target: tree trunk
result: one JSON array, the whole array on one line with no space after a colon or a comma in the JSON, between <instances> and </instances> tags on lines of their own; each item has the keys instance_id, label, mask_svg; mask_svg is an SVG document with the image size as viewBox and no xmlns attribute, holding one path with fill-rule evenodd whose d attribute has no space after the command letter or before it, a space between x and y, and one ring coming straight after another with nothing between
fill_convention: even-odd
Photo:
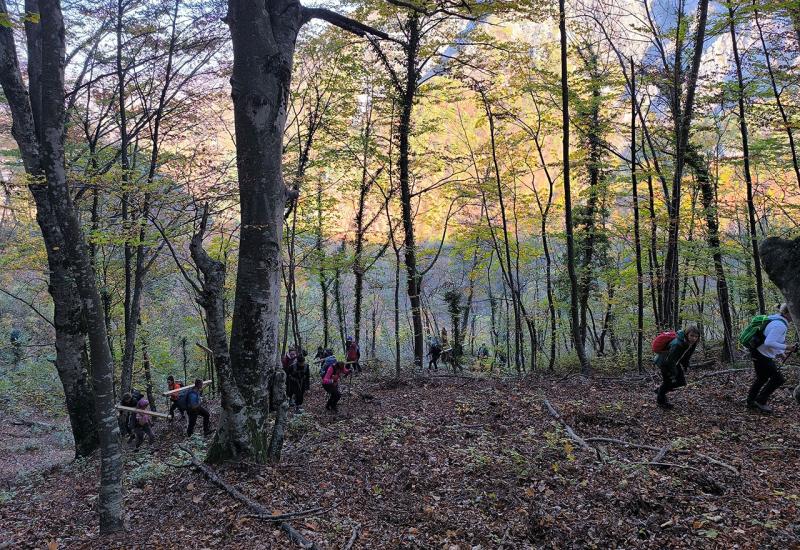
<instances>
[{"instance_id":1,"label":"tree trunk","mask_svg":"<svg viewBox=\"0 0 800 550\"><path fill-rule=\"evenodd\" d=\"M575 349L584 375L589 375L591 367L581 340L578 301L578 285L575 261L574 239L570 182L569 133L569 91L568 80L565 0L559 0L559 21L561 72L562 116L562 141L563 173L567 253L567 265L570 283L571 299L570 311L571 317L571 328Z\"/></svg>"},{"instance_id":2,"label":"tree trunk","mask_svg":"<svg viewBox=\"0 0 800 550\"><path fill-rule=\"evenodd\" d=\"M113 366L107 338L103 307L87 245L81 229L79 217L70 195L66 176L64 152L64 127L65 119L64 94L65 32L59 0L43 0L40 4L42 44L42 124L41 161L47 184L47 192L64 238L65 253L82 300L91 352L93 384L96 398L96 410L101 452L101 479L99 509L101 534L116 531L123 527L122 476L122 464L113 390Z\"/></svg>"},{"instance_id":3,"label":"tree trunk","mask_svg":"<svg viewBox=\"0 0 800 550\"><path fill-rule=\"evenodd\" d=\"M242 397L242 425L245 431L240 451L260 463L268 461L269 378L279 365L280 297L282 255L281 247L284 209L288 196L282 173L282 141L289 97L295 43L302 20L302 7L295 1L275 1L265 5L242 0L229 0L226 20L230 28L233 47L233 71L231 79L241 211L241 232L230 350L232 378ZM227 417L220 422L220 429L234 432L238 430ZM223 375L220 367L221 389Z\"/></svg>"},{"instance_id":4,"label":"tree trunk","mask_svg":"<svg viewBox=\"0 0 800 550\"><path fill-rule=\"evenodd\" d=\"M634 239L637 280L637 341L636 345L637 355L637 368L639 373L643 373L643 331L644 309L643 274L640 229L640 218L638 188L638 182L636 170L636 116L637 108L635 76L635 69L633 57L630 61L631 75L631 140L630 144L631 158L631 174L634 221Z\"/></svg>"},{"instance_id":5,"label":"tree trunk","mask_svg":"<svg viewBox=\"0 0 800 550\"><path fill-rule=\"evenodd\" d=\"M12 133L20 149L26 171L34 178L30 187L37 205L37 220L41 223L47 217L42 229L48 251L48 262L57 261L60 267L51 274L50 288L54 296L58 371L67 374L72 382L64 385L71 422L82 422L81 433L76 435L76 452L84 453L97 444L90 434L97 430L101 452L101 483L98 507L101 532L108 533L122 528L123 518L121 474L122 470L113 392L113 372L102 306L89 253L68 187L64 162L64 82L65 36L60 3L56 0L42 0L39 11L40 31L28 35L33 37L32 52L41 52L41 74L29 74L29 80L34 83L34 100L36 104L32 106L21 77L12 30L7 27L0 27L0 81L13 118ZM91 371L94 399L88 389L78 349L83 350L83 337L57 328L62 322L74 330L81 313L86 324L91 348ZM0 0L0 12L8 13L4 0ZM94 412L94 427L85 417ZM86 397L86 401L78 406L73 400Z\"/></svg>"},{"instance_id":6,"label":"tree trunk","mask_svg":"<svg viewBox=\"0 0 800 550\"><path fill-rule=\"evenodd\" d=\"M322 302L323 340L323 346L326 350L329 346L330 330L329 308L328 303L330 282L326 273L326 256L323 241L322 179L317 185L316 200L317 217L315 247L316 249L318 269L318 277Z\"/></svg>"},{"instance_id":7,"label":"tree trunk","mask_svg":"<svg viewBox=\"0 0 800 550\"><path fill-rule=\"evenodd\" d=\"M741 61L738 48L736 31L735 14L732 4L727 2L732 47L737 79L737 97L739 113L739 125L742 143L743 161L743 168L746 186L749 230L754 267L756 294L760 314L765 314L765 305L761 262L758 249L758 239L750 162L750 151L744 101L744 85Z\"/></svg>"},{"instance_id":8,"label":"tree trunk","mask_svg":"<svg viewBox=\"0 0 800 550\"><path fill-rule=\"evenodd\" d=\"M800 188L800 165L797 154L792 126L782 100L781 95L777 85L774 71L772 67L770 52L765 41L761 24L759 19L758 4L756 0L753 0L753 12L754 18L762 48L767 70L770 80L771 87L783 125L783 127L787 134L793 167L798 185Z\"/></svg>"},{"instance_id":9,"label":"tree trunk","mask_svg":"<svg viewBox=\"0 0 800 550\"><path fill-rule=\"evenodd\" d=\"M731 317L729 292L720 242L716 199L707 168L704 161L691 145L687 152L687 163L695 173L701 193L701 198L707 223L707 239L708 245L711 250L717 282L717 293L724 337L723 346L723 362L733 361L735 346L733 331L733 325Z\"/></svg>"},{"instance_id":10,"label":"tree trunk","mask_svg":"<svg viewBox=\"0 0 800 550\"><path fill-rule=\"evenodd\" d=\"M401 208L404 233L404 247L407 276L407 288L411 309L413 332L414 363L418 368L422 365L424 353L421 301L422 277L417 268L416 246L413 221L410 164L410 141L412 113L418 82L416 59L419 46L420 35L419 14L412 10L408 18L407 41L405 48L405 86L401 100L401 112L398 126L399 148L399 179L401 195Z\"/></svg>"},{"instance_id":11,"label":"tree trunk","mask_svg":"<svg viewBox=\"0 0 800 550\"><path fill-rule=\"evenodd\" d=\"M672 91L675 103L673 114L675 125L675 138L676 152L673 177L672 193L669 211L670 216L668 233L667 250L664 268L663 295L663 316L665 325L674 327L678 325L679 311L679 289L678 254L681 187L686 151L693 112L697 80L703 51L708 11L708 0L700 0L697 7L698 15L692 64L687 77L685 102L681 109L680 101L682 86L682 76L680 56L681 47L676 48L676 62L675 66L676 76Z\"/></svg>"},{"instance_id":12,"label":"tree trunk","mask_svg":"<svg viewBox=\"0 0 800 550\"><path fill-rule=\"evenodd\" d=\"M142 356L142 364L144 372L146 385L145 389L150 408L152 411L156 411L156 404L153 393L153 386L151 368L147 346L147 342L144 336L140 336Z\"/></svg>"}]
</instances>

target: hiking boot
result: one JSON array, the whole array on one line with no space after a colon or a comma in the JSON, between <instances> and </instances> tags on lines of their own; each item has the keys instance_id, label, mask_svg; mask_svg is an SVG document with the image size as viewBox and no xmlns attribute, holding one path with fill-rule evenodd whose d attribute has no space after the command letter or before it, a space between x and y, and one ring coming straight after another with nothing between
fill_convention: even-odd
<instances>
[{"instance_id":1,"label":"hiking boot","mask_svg":"<svg viewBox=\"0 0 800 550\"><path fill-rule=\"evenodd\" d=\"M661 401L657 401L657 406L665 410L670 410L674 409L674 405L673 405L665 400Z\"/></svg>"},{"instance_id":2,"label":"hiking boot","mask_svg":"<svg viewBox=\"0 0 800 550\"><path fill-rule=\"evenodd\" d=\"M765 414L769 414L773 412L773 410L770 406L766 404L762 404L756 401L754 403L756 407L760 412Z\"/></svg>"},{"instance_id":3,"label":"hiking boot","mask_svg":"<svg viewBox=\"0 0 800 550\"><path fill-rule=\"evenodd\" d=\"M754 410L758 410L759 409L758 405L755 401L749 400L748 400L746 404L746 407L749 409Z\"/></svg>"}]
</instances>

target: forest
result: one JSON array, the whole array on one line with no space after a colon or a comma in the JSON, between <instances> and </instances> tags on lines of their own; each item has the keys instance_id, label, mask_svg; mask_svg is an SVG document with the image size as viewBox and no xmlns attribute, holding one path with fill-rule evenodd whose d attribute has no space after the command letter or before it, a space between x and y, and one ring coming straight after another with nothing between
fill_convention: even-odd
<instances>
[{"instance_id":1,"label":"forest","mask_svg":"<svg viewBox=\"0 0 800 550\"><path fill-rule=\"evenodd\" d=\"M800 539L800 356L793 318L800 318L800 0L305 0L0 0L0 484L0 548L443 548L450 550L553 548L793 548Z\"/></svg>"}]
</instances>

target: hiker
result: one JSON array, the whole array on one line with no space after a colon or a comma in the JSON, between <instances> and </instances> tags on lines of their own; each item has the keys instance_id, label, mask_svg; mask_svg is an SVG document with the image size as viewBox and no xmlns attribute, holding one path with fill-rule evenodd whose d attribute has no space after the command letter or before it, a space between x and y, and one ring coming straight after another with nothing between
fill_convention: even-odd
<instances>
[{"instance_id":1,"label":"hiker","mask_svg":"<svg viewBox=\"0 0 800 550\"><path fill-rule=\"evenodd\" d=\"M434 336L429 340L429 361L428 370L435 369L433 370L438 370L438 361L440 357L442 350L438 337Z\"/></svg>"},{"instance_id":2,"label":"hiker","mask_svg":"<svg viewBox=\"0 0 800 550\"><path fill-rule=\"evenodd\" d=\"M128 443L131 443L135 437L134 429L135 421L134 415L137 413L121 410L119 414L119 424L122 436L128 436ZM130 393L124 394L120 404L125 407L136 408L139 400L144 397L142 393L135 389L132 389Z\"/></svg>"},{"instance_id":3,"label":"hiker","mask_svg":"<svg viewBox=\"0 0 800 550\"><path fill-rule=\"evenodd\" d=\"M351 371L347 367L344 362L339 361L328 367L322 382L323 387L329 396L325 409L337 414L338 410L337 404L341 397L341 393L339 389L339 379L343 376L349 375Z\"/></svg>"},{"instance_id":4,"label":"hiker","mask_svg":"<svg viewBox=\"0 0 800 550\"><path fill-rule=\"evenodd\" d=\"M326 353L324 348L322 346L318 346L314 358L314 362L319 362L326 357Z\"/></svg>"},{"instance_id":5,"label":"hiker","mask_svg":"<svg viewBox=\"0 0 800 550\"><path fill-rule=\"evenodd\" d=\"M761 320L761 327L751 338L748 342L755 371L755 378L747 395L747 407L765 413L770 413L773 409L766 404L772 393L784 383L785 379L778 369L775 359L785 359L788 348L785 341L789 323L793 320L787 304L782 303L779 308L779 312ZM796 343L791 349L793 353L798 347ZM757 316L754 321L760 320Z\"/></svg>"},{"instance_id":6,"label":"hiker","mask_svg":"<svg viewBox=\"0 0 800 550\"><path fill-rule=\"evenodd\" d=\"M287 390L287 395L290 399L290 405L292 400L298 413L302 412L302 406L304 399L305 392L310 388L310 370L305 360L305 357L302 356L297 359L292 369L287 372L286 384Z\"/></svg>"},{"instance_id":7,"label":"hiker","mask_svg":"<svg viewBox=\"0 0 800 550\"><path fill-rule=\"evenodd\" d=\"M346 363L351 366L350 368L355 372L360 373L362 369L359 362L360 358L360 350L357 343L351 335L346 338L345 359Z\"/></svg>"},{"instance_id":8,"label":"hiker","mask_svg":"<svg viewBox=\"0 0 800 550\"><path fill-rule=\"evenodd\" d=\"M184 418L185 406L183 406L185 402L180 400L181 394L186 392L175 392L170 395L171 406L168 414L172 417L171 420L174 420L174 414L177 409L180 412L181 420ZM167 377L168 387L168 391L171 391L179 389L183 387L181 382L176 382L174 376L170 375Z\"/></svg>"},{"instance_id":9,"label":"hiker","mask_svg":"<svg viewBox=\"0 0 800 550\"><path fill-rule=\"evenodd\" d=\"M212 433L210 426L210 414L202 405L202 396L203 380L198 378L195 382L194 386L186 392L186 406L189 419L187 433L188 437L192 435L194 430L198 415L203 417L203 431L206 436Z\"/></svg>"},{"instance_id":10,"label":"hiker","mask_svg":"<svg viewBox=\"0 0 800 550\"><path fill-rule=\"evenodd\" d=\"M701 336L698 327L691 325L673 334L668 332L660 334L654 342L653 347L657 352L654 358L654 364L661 369L662 383L656 391L657 395L657 405L663 409L670 410L675 407L667 401L667 393L686 385L685 373L688 369L691 357ZM659 338L663 339L671 336L671 341L664 347L659 347ZM659 352L659 348L665 350Z\"/></svg>"},{"instance_id":11,"label":"hiker","mask_svg":"<svg viewBox=\"0 0 800 550\"><path fill-rule=\"evenodd\" d=\"M478 354L477 355L479 360L484 360L489 357L488 356L489 354L488 349L485 343L482 343L479 348L478 350Z\"/></svg>"},{"instance_id":12,"label":"hiker","mask_svg":"<svg viewBox=\"0 0 800 550\"><path fill-rule=\"evenodd\" d=\"M155 439L151 429L152 419L151 415L136 412L135 415L135 421L133 430L136 438L136 444L135 449L138 450L142 443L145 435L147 435L149 444L152 446ZM147 410L149 406L149 401L143 396L137 403L136 408L142 410Z\"/></svg>"},{"instance_id":13,"label":"hiker","mask_svg":"<svg viewBox=\"0 0 800 550\"><path fill-rule=\"evenodd\" d=\"M287 369L293 364L297 357L297 353L293 347L290 347L287 353L283 357L281 361L285 371Z\"/></svg>"}]
</instances>

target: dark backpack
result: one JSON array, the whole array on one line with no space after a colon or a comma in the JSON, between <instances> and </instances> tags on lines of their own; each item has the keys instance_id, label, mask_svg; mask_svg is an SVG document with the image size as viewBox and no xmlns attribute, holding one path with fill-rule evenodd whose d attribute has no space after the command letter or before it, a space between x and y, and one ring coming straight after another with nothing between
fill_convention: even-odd
<instances>
[{"instance_id":1,"label":"dark backpack","mask_svg":"<svg viewBox=\"0 0 800 550\"><path fill-rule=\"evenodd\" d=\"M131 392L131 396L132 400L136 402L136 403L144 397L144 395L141 391L132 388L130 394Z\"/></svg>"}]
</instances>

